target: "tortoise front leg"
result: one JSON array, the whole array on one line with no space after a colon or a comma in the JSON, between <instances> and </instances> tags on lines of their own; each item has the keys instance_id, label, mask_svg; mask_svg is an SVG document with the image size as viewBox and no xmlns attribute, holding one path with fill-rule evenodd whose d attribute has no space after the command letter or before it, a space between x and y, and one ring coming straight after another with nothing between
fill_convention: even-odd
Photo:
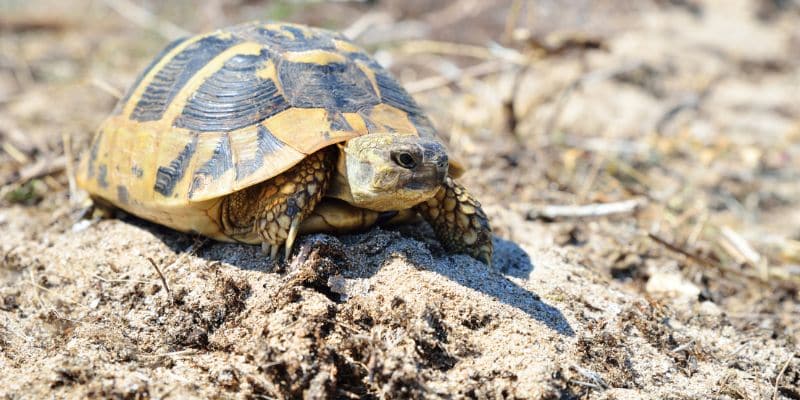
<instances>
[{"instance_id":1,"label":"tortoise front leg","mask_svg":"<svg viewBox=\"0 0 800 400\"><path fill-rule=\"evenodd\" d=\"M414 207L433 228L439 240L445 248L452 252L465 253L491 266L491 261L493 249L491 228L479 202L460 185L448 176L442 188L434 197Z\"/></svg>"},{"instance_id":2,"label":"tortoise front leg","mask_svg":"<svg viewBox=\"0 0 800 400\"><path fill-rule=\"evenodd\" d=\"M288 260L295 239L299 231L300 223L311 213L322 198L327 189L330 179L330 172L334 168L336 153L329 148L310 155L291 169L261 184L250 187L234 193L225 198L221 208L221 220L226 234L235 239L246 242L261 241L263 251L275 260L281 246L285 245L285 256Z\"/></svg>"}]
</instances>

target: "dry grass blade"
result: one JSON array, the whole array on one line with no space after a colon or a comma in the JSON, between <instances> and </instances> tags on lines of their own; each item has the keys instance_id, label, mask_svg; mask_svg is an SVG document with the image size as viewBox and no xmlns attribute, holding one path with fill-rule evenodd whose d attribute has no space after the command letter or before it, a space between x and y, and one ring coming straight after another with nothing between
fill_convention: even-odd
<instances>
[{"instance_id":1,"label":"dry grass blade","mask_svg":"<svg viewBox=\"0 0 800 400\"><path fill-rule=\"evenodd\" d=\"M686 110L697 110L700 105L700 96L693 94L672 106L661 116L655 124L654 131L660 134L664 133L668 125L677 115Z\"/></svg>"},{"instance_id":2,"label":"dry grass blade","mask_svg":"<svg viewBox=\"0 0 800 400\"><path fill-rule=\"evenodd\" d=\"M15 147L12 143L7 141L2 143L2 147L5 152L19 164L27 164L30 160L28 156L23 152Z\"/></svg>"},{"instance_id":3,"label":"dry grass blade","mask_svg":"<svg viewBox=\"0 0 800 400\"><path fill-rule=\"evenodd\" d=\"M123 97L123 92L106 81L98 77L94 77L90 80L90 84L103 92L108 94L118 100Z\"/></svg>"},{"instance_id":4,"label":"dry grass blade","mask_svg":"<svg viewBox=\"0 0 800 400\"><path fill-rule=\"evenodd\" d=\"M75 176L74 159L72 151L71 136L63 132L62 133L62 142L64 150L65 166L69 189L69 197L71 202L75 203L77 200L77 186Z\"/></svg>"},{"instance_id":5,"label":"dry grass blade","mask_svg":"<svg viewBox=\"0 0 800 400\"><path fill-rule=\"evenodd\" d=\"M458 43L429 40L404 41L397 49L398 53L411 54L437 54L442 55L468 57L486 60L502 60L511 63L521 65L527 65L529 62L529 58L515 50L502 47L498 45L488 47Z\"/></svg>"},{"instance_id":6,"label":"dry grass blade","mask_svg":"<svg viewBox=\"0 0 800 400\"><path fill-rule=\"evenodd\" d=\"M453 76L436 76L405 84L404 86L410 94L415 94L432 90L452 84L463 80L470 79L503 72L516 67L507 63L492 60L463 69L460 73Z\"/></svg>"},{"instance_id":7,"label":"dry grass blade","mask_svg":"<svg viewBox=\"0 0 800 400\"><path fill-rule=\"evenodd\" d=\"M473 0L461 0L459 1L445 2L447 5L438 10L429 13L425 16L425 20L441 28L461 21L467 18L479 15L489 9L497 6L495 2L491 1Z\"/></svg>"},{"instance_id":8,"label":"dry grass blade","mask_svg":"<svg viewBox=\"0 0 800 400\"><path fill-rule=\"evenodd\" d=\"M518 22L522 10L523 0L514 0L512 3L507 15L503 36L503 41L508 44L512 39L513 34Z\"/></svg>"},{"instance_id":9,"label":"dry grass blade","mask_svg":"<svg viewBox=\"0 0 800 400\"><path fill-rule=\"evenodd\" d=\"M12 183L22 184L33 179L40 178L49 175L64 171L66 168L66 157L62 155L55 158L42 158L31 164L25 165L19 172L18 177L14 178L7 178L1 185L6 185Z\"/></svg>"},{"instance_id":10,"label":"dry grass blade","mask_svg":"<svg viewBox=\"0 0 800 400\"><path fill-rule=\"evenodd\" d=\"M174 40L178 38L191 35L191 32L185 30L176 25L157 16L148 10L128 0L105 0L103 2L123 17L144 28L151 29L158 33L165 38L169 40Z\"/></svg>"},{"instance_id":11,"label":"dry grass blade","mask_svg":"<svg viewBox=\"0 0 800 400\"><path fill-rule=\"evenodd\" d=\"M730 255L742 263L746 262L752 266L758 268L762 278L766 280L769 274L768 267L765 259L740 235L732 229L726 226L719 228L723 239L720 243L721 247L725 249Z\"/></svg>"},{"instance_id":12,"label":"dry grass blade","mask_svg":"<svg viewBox=\"0 0 800 400\"><path fill-rule=\"evenodd\" d=\"M786 240L780 244L780 251L779 249L780 257L787 262L800 262L800 240Z\"/></svg>"},{"instance_id":13,"label":"dry grass blade","mask_svg":"<svg viewBox=\"0 0 800 400\"><path fill-rule=\"evenodd\" d=\"M180 350L171 352L152 354L143 354L140 356L151 358L172 357L177 358L186 357L190 357L195 355L199 352L195 349L184 349Z\"/></svg>"},{"instance_id":14,"label":"dry grass blade","mask_svg":"<svg viewBox=\"0 0 800 400\"><path fill-rule=\"evenodd\" d=\"M695 345L695 340L693 339L687 342L687 343L680 345L672 350L673 353L678 353L686 350Z\"/></svg>"},{"instance_id":15,"label":"dry grass blade","mask_svg":"<svg viewBox=\"0 0 800 400\"><path fill-rule=\"evenodd\" d=\"M384 25L393 23L390 15L386 13L375 12L371 12L363 15L352 23L350 26L342 30L343 35L351 40L357 41L371 28L376 25L384 24Z\"/></svg>"},{"instance_id":16,"label":"dry grass blade","mask_svg":"<svg viewBox=\"0 0 800 400\"><path fill-rule=\"evenodd\" d=\"M671 251L681 254L692 260L704 266L713 268L725 273L729 273L738 276L750 279L761 284L765 284L769 278L775 278L787 282L791 282L796 284L800 284L800 280L778 270L770 270L766 277L746 270L742 270L724 267L721 263L707 258L695 253L665 239L651 232L648 237Z\"/></svg>"},{"instance_id":17,"label":"dry grass blade","mask_svg":"<svg viewBox=\"0 0 800 400\"><path fill-rule=\"evenodd\" d=\"M75 301L61 295L59 292L43 286L37 282L36 276L33 268L29 268L29 284L34 288L38 290L35 293L36 299L40 304L49 303L49 301L42 300L40 294L39 296L39 291L42 291L48 294L53 296L59 300L63 302L75 305L84 309L88 309L89 307L77 301ZM55 307L51 303L49 307L55 311Z\"/></svg>"}]
</instances>

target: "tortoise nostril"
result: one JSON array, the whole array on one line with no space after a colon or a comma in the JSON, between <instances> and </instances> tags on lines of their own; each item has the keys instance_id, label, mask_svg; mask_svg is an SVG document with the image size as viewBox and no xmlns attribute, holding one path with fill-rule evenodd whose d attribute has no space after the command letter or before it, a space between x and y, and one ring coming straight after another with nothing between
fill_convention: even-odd
<instances>
[{"instance_id":1,"label":"tortoise nostril","mask_svg":"<svg viewBox=\"0 0 800 400\"><path fill-rule=\"evenodd\" d=\"M406 152L400 152L394 154L392 158L394 162L402 167L407 169L411 169L415 168L417 164L415 159L410 153Z\"/></svg>"}]
</instances>

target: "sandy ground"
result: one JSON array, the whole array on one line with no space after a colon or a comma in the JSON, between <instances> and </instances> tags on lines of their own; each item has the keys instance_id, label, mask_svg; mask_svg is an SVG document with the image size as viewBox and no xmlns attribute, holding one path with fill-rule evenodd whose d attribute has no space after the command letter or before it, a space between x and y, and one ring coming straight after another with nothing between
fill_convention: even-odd
<instances>
[{"instance_id":1,"label":"sandy ground","mask_svg":"<svg viewBox=\"0 0 800 400\"><path fill-rule=\"evenodd\" d=\"M800 262L800 3L736 0L617 2L509 2L487 7L472 1L314 4L211 1L188 16L186 1L162 5L109 0L60 6L41 2L0 4L0 141L0 398L486 398L589 399L800 399L799 300ZM304 236L291 263L269 265L255 246L224 244L180 234L120 213L114 219L80 220L79 193L69 193L70 167L122 90L169 37L256 18L279 18L347 30L396 73L430 114L453 152L470 168L464 182L483 202L496 234L494 270L463 255L446 254L425 224L339 236ZM606 209L579 206L619 204L622 212L607 216Z\"/></svg>"}]
</instances>

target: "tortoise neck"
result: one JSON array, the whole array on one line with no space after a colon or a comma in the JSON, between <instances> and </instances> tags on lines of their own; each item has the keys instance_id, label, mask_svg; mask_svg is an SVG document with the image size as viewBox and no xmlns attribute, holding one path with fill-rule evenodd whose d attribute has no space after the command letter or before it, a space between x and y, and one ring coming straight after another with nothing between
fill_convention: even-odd
<instances>
[{"instance_id":1,"label":"tortoise neck","mask_svg":"<svg viewBox=\"0 0 800 400\"><path fill-rule=\"evenodd\" d=\"M325 197L329 197L339 199L351 204L353 203L353 198L347 175L346 166L346 157L344 151L344 146L338 143L337 148L336 168L332 171L330 185Z\"/></svg>"}]
</instances>

